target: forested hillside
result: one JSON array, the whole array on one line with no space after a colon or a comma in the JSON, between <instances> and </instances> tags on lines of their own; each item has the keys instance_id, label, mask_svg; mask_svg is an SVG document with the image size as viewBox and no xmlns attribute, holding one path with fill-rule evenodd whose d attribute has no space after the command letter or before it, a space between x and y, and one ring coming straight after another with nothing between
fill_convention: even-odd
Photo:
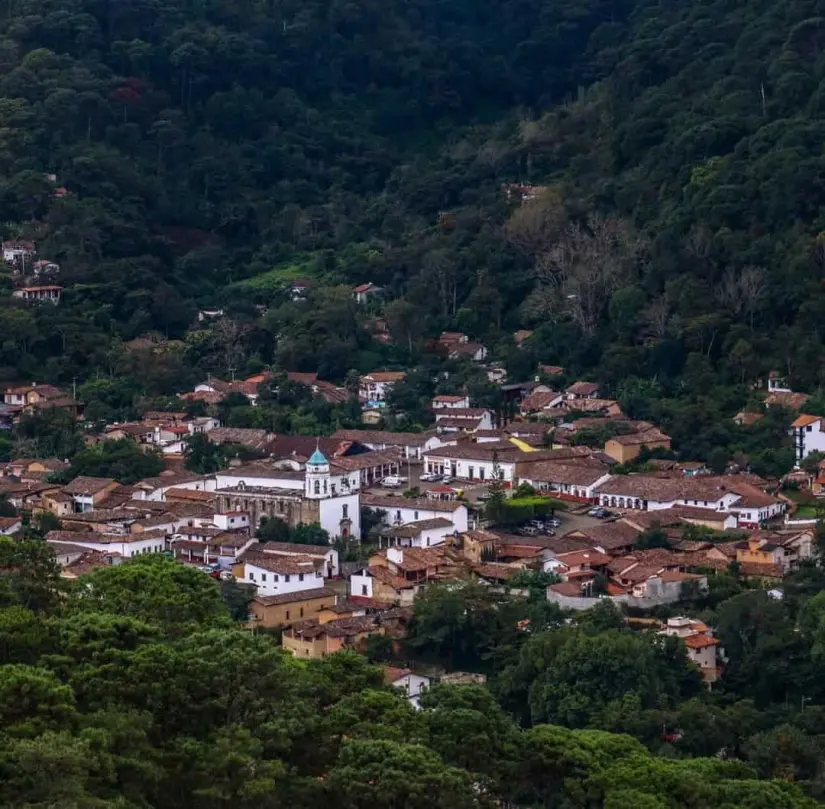
<instances>
[{"instance_id":1,"label":"forested hillside","mask_svg":"<svg viewBox=\"0 0 825 809\"><path fill-rule=\"evenodd\" d=\"M747 385L773 368L789 375L795 388L814 392L822 381L821 344L825 319L822 89L825 10L811 0L764 0L752 3L511 2L253 3L150 1L19 0L9 3L0 23L0 220L4 237L34 238L40 254L60 263L65 295L60 307L24 311L7 303L0 311L3 375L62 381L101 373L133 375L143 389L170 392L197 373L275 364L341 381L348 371L408 362L442 328L459 328L484 341L520 371L539 360L590 373L614 391L631 376L655 376L665 394L701 396L721 386ZM395 341L389 348L371 342L343 286L367 281L387 287L386 319ZM237 354L229 357L213 347L228 339L190 329L198 306L227 306L241 325ZM149 372L118 345L153 330L185 343ZM291 305L285 289L294 278L312 283L313 307ZM513 361L509 334L519 327L538 328L530 350ZM530 204L507 198L501 184L519 181L543 188ZM746 394L727 394L731 407L740 407Z\"/></svg>"},{"instance_id":2,"label":"forested hillside","mask_svg":"<svg viewBox=\"0 0 825 809\"><path fill-rule=\"evenodd\" d=\"M483 685L437 686L425 694L417 711L401 691L385 684L382 670L351 650L320 659L300 660L280 650L271 634L234 628L215 583L199 571L156 556L145 556L91 573L84 581L67 585L43 542L1 540L0 548L0 800L7 809L305 809L490 809L503 805L557 809L613 809L628 806L650 809L814 809L821 806L821 708L814 707L774 729L743 740L768 719L742 700L727 709L693 699L683 709L687 753L656 756L632 736L605 732L603 724L634 733L651 713L665 718L677 699L703 690L675 640L658 644L594 621L526 641L513 679L514 694L530 674L530 661L549 657L554 689L537 679L536 700L583 719L567 728L547 723L520 729ZM768 608L764 631L742 636L758 642L752 659L764 661L776 652L778 636L768 636L776 618ZM577 688L589 688L613 677L613 688L595 693L591 704L569 681L571 662L587 669ZM605 658L588 667L579 655L604 648ZM746 757L724 747L729 741L747 751ZM790 679L779 675L775 684L777 695ZM617 688L640 688L616 700ZM778 672L776 662L760 670ZM635 678L641 660L648 668Z\"/></svg>"}]
</instances>

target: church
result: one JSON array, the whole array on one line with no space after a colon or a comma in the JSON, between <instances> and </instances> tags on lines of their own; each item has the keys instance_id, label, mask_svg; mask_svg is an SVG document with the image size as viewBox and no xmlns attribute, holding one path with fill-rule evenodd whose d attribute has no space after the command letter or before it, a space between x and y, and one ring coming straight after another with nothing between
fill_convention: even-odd
<instances>
[{"instance_id":1,"label":"church","mask_svg":"<svg viewBox=\"0 0 825 809\"><path fill-rule=\"evenodd\" d=\"M251 526L256 529L263 517L280 519L290 525L318 523L334 539L360 538L360 474L357 470L349 471L328 461L319 448L307 461L303 470L289 467L282 468L273 462L257 462L215 473L218 510L222 513L237 511L248 512Z\"/></svg>"}]
</instances>

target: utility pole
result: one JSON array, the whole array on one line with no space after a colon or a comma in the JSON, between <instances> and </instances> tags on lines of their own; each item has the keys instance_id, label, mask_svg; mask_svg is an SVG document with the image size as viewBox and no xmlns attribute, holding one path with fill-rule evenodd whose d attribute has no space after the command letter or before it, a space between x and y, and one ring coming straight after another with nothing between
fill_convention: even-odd
<instances>
[{"instance_id":1,"label":"utility pole","mask_svg":"<svg viewBox=\"0 0 825 809\"><path fill-rule=\"evenodd\" d=\"M227 370L229 370L231 374L231 380L234 384L235 378L235 367L231 367Z\"/></svg>"},{"instance_id":2,"label":"utility pole","mask_svg":"<svg viewBox=\"0 0 825 809\"><path fill-rule=\"evenodd\" d=\"M72 397L75 402L77 398L76 391L76 382L77 378L75 375L72 380L73 385L72 390Z\"/></svg>"}]
</instances>

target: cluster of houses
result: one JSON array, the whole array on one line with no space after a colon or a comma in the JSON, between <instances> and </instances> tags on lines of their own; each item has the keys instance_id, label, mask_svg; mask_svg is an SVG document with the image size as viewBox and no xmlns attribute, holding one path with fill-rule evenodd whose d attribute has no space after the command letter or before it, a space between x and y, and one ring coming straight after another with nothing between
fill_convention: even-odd
<instances>
[{"instance_id":1,"label":"cluster of houses","mask_svg":"<svg viewBox=\"0 0 825 809\"><path fill-rule=\"evenodd\" d=\"M58 304L61 299L63 288L54 282L60 271L59 265L52 261L37 257L37 249L34 242L26 240L5 240L0 245L5 264L11 268L13 289L11 297L29 303L45 303Z\"/></svg>"}]
</instances>

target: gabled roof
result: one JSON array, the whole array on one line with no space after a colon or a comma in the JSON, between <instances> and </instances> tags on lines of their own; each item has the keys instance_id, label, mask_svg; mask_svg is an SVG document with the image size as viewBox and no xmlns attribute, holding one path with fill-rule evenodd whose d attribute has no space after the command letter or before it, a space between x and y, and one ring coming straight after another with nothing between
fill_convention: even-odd
<instances>
[{"instance_id":1,"label":"gabled roof","mask_svg":"<svg viewBox=\"0 0 825 809\"><path fill-rule=\"evenodd\" d=\"M821 421L821 417L807 414L800 414L793 422L791 426L793 428L801 428L809 426Z\"/></svg>"}]
</instances>

